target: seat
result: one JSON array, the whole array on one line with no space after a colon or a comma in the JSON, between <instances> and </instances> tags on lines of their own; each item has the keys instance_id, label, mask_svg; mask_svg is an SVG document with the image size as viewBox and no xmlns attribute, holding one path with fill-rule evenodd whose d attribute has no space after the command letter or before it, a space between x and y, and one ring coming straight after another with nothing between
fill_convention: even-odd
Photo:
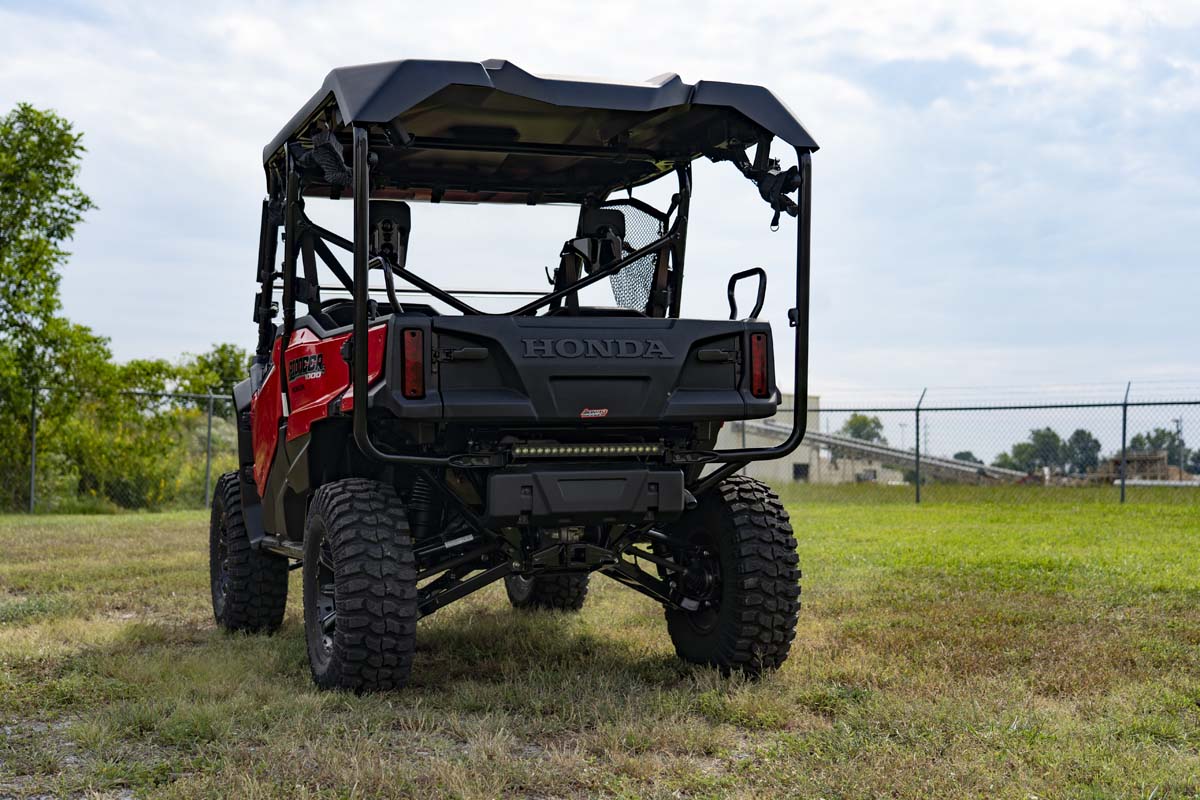
<instances>
[{"instance_id":1,"label":"seat","mask_svg":"<svg viewBox=\"0 0 1200 800\"><path fill-rule=\"evenodd\" d=\"M320 312L309 315L323 330L332 330L352 326L354 321L354 301L346 298L336 298L326 301ZM418 315L430 317L439 316L439 312L431 306L426 304L405 302L403 306L403 314L408 315ZM390 315L394 312L390 303L370 300L374 307L372 316L376 317Z\"/></svg>"}]
</instances>

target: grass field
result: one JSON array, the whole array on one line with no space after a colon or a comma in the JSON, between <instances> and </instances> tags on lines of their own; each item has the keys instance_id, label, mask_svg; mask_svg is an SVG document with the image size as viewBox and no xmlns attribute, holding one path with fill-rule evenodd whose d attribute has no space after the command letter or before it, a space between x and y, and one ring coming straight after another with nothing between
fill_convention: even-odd
<instances>
[{"instance_id":1,"label":"grass field","mask_svg":"<svg viewBox=\"0 0 1200 800\"><path fill-rule=\"evenodd\" d=\"M534 797L1200 797L1200 515L1194 506L1065 504L884 506L791 503L804 571L804 607L791 659L780 673L754 683L683 665L674 658L659 608L605 578L594 578L586 609L578 616L514 613L497 586L423 620L412 687L397 694L361 697L314 692L308 678L296 583L284 630L273 638L231 637L215 631L207 603L206 520L201 513L91 517L0 517L0 796L278 797Z\"/></svg>"}]
</instances>

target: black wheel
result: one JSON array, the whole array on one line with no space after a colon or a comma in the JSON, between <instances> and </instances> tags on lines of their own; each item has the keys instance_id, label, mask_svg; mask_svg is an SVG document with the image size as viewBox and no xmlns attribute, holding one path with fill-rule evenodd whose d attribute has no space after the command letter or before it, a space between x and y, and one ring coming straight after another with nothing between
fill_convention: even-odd
<instances>
[{"instance_id":1,"label":"black wheel","mask_svg":"<svg viewBox=\"0 0 1200 800\"><path fill-rule=\"evenodd\" d=\"M528 577L517 575L505 576L505 588L511 603L515 608L530 609L546 609L566 611L577 611L582 608L588 591L589 574L543 575Z\"/></svg>"},{"instance_id":2,"label":"black wheel","mask_svg":"<svg viewBox=\"0 0 1200 800\"><path fill-rule=\"evenodd\" d=\"M210 523L210 578L213 610L216 623L227 630L252 633L276 631L282 623L286 605L288 585L288 564L286 558L252 548L244 522L238 474L231 471L218 477L212 501Z\"/></svg>"},{"instance_id":3,"label":"black wheel","mask_svg":"<svg viewBox=\"0 0 1200 800\"><path fill-rule=\"evenodd\" d=\"M316 492L310 505L306 524L303 575L305 632L313 681L322 689L348 689L361 692L402 688L407 682L411 671L418 615L415 563L408 523L400 501L390 486L369 480L347 479L325 485Z\"/></svg>"},{"instance_id":4,"label":"black wheel","mask_svg":"<svg viewBox=\"0 0 1200 800\"><path fill-rule=\"evenodd\" d=\"M687 544L670 555L688 571L675 579L675 596L685 608L666 611L668 629L679 657L689 662L714 666L726 672L736 670L751 674L779 667L786 658L795 635L800 593L798 559L788 515L776 494L762 482L742 476L730 477L703 495L698 506L670 527L670 536Z\"/></svg>"}]
</instances>

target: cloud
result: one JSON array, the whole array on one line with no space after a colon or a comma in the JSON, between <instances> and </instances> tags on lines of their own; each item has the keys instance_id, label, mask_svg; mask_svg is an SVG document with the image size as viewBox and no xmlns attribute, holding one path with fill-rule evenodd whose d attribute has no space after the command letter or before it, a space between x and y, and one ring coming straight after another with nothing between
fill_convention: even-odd
<instances>
[{"instance_id":1,"label":"cloud","mask_svg":"<svg viewBox=\"0 0 1200 800\"><path fill-rule=\"evenodd\" d=\"M416 14L398 4L244 4L219 1L202 4L11 5L0 10L0 105L23 100L55 108L79 124L89 149L82 180L100 206L80 232L63 286L68 313L111 337L118 356L173 355L225 340L251 342L249 314L262 184L260 150L334 66L406 57L509 58L529 71L639 80L672 69L691 82L704 77L766 84L794 108L823 145L815 160L813 385L880 387L959 381L1102 380L1194 367L1200 328L1189 321L1200 284L1195 268L1200 214L1200 152L1193 143L1200 112L1200 65L1195 54L1200 8L1171 4L1021 2L992 8L948 3L816 4L803 9L706 3L639 4L461 3ZM460 286L478 283L539 286L571 223L562 210L421 208L415 209L414 266ZM768 214L744 181L725 166L698 167L685 305L690 313L722 316L726 275L751 264L767 265L773 281L768 315L783 333L794 240L765 232ZM349 217L344 204L323 211L334 225Z\"/></svg>"}]
</instances>

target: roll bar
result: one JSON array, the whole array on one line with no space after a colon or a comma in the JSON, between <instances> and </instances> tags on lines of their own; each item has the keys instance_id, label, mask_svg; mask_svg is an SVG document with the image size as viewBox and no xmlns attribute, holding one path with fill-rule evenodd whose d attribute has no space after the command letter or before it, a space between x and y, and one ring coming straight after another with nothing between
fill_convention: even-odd
<instances>
[{"instance_id":1,"label":"roll bar","mask_svg":"<svg viewBox=\"0 0 1200 800\"><path fill-rule=\"evenodd\" d=\"M361 452L369 458L386 463L414 466L449 466L453 462L451 457L412 456L381 451L370 438L367 423L367 403L369 376L367 345L368 339L368 321L369 197L369 153L367 129L355 125L353 129L353 288L354 310L352 342L352 388L353 392L352 425L354 439Z\"/></svg>"},{"instance_id":2,"label":"roll bar","mask_svg":"<svg viewBox=\"0 0 1200 800\"><path fill-rule=\"evenodd\" d=\"M782 444L765 448L746 448L704 453L710 463L724 461L724 465L701 479L692 490L694 494L700 494L735 472L745 463L779 458L791 454L800 444L807 430L810 289L811 237L811 190L812 184L811 153L797 147L799 194L797 205L797 242L795 307L790 321L795 330L793 402L793 420L791 432Z\"/></svg>"},{"instance_id":3,"label":"roll bar","mask_svg":"<svg viewBox=\"0 0 1200 800\"><path fill-rule=\"evenodd\" d=\"M797 226L795 307L789 315L795 334L793 396L794 413L791 431L783 443L770 447L674 452L674 462L682 464L723 464L694 485L692 491L698 494L707 490L748 462L774 459L788 455L798 447L806 433L808 384L811 238L811 198L812 176L810 151L796 147L798 168L791 180L798 184L799 196L795 207ZM433 466L481 467L494 465L490 458L483 456L473 462L469 456L438 457L406 455L381 451L370 438L367 421L368 373L367 346L368 328L368 266L370 170L367 128L356 125L353 129L353 291L354 307L352 361L353 410L352 421L355 442L365 456L384 463L424 467ZM651 251L669 244L682 251L682 245L672 231L666 236L579 282L594 282ZM527 313L552 301L554 295L582 288L577 285L551 293L518 309L515 313ZM767 191L759 180L752 176L766 198ZM690 186L690 171L681 174ZM772 202L778 214L780 200Z\"/></svg>"}]
</instances>

